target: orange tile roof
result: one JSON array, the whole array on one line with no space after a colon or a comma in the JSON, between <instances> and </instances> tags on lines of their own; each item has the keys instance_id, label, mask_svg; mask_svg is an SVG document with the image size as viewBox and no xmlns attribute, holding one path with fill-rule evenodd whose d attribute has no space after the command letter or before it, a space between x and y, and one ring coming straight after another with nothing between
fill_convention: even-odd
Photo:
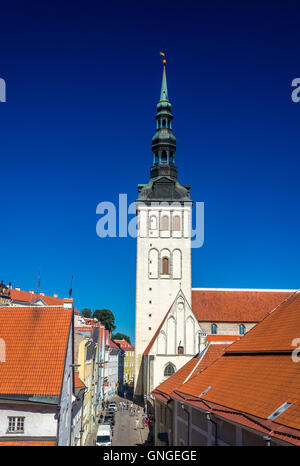
<instances>
[{"instance_id":1,"label":"orange tile roof","mask_svg":"<svg viewBox=\"0 0 300 466\"><path fill-rule=\"evenodd\" d=\"M11 289L10 292L11 299L15 301L24 302L30 304L37 300L38 299L42 299L48 306L63 305L65 301L66 302L73 302L73 299L67 298L59 298L52 296L43 295L35 293L33 293L21 290L20 291L16 289Z\"/></svg>"},{"instance_id":2,"label":"orange tile roof","mask_svg":"<svg viewBox=\"0 0 300 466\"><path fill-rule=\"evenodd\" d=\"M218 335L213 334L211 335L207 335L206 338L208 342L232 342L237 340L241 338L243 336L239 335L226 335L216 334Z\"/></svg>"},{"instance_id":3,"label":"orange tile roof","mask_svg":"<svg viewBox=\"0 0 300 466\"><path fill-rule=\"evenodd\" d=\"M4 338L6 345L6 362L0 363L0 394L13 394L60 395L64 368L66 351L72 317L72 309L65 309L61 307L8 307L0 308L0 338Z\"/></svg>"},{"instance_id":4,"label":"orange tile roof","mask_svg":"<svg viewBox=\"0 0 300 466\"><path fill-rule=\"evenodd\" d=\"M262 351L290 351L293 349L292 344L292 340L300 337L300 293L294 293L278 308L273 313L269 314L257 325L252 329L238 342L231 348L232 352L248 351L253 351L257 352Z\"/></svg>"},{"instance_id":5,"label":"orange tile roof","mask_svg":"<svg viewBox=\"0 0 300 466\"><path fill-rule=\"evenodd\" d=\"M199 322L258 322L264 318L266 314L270 312L295 291L293 290L282 290L278 291L274 290L267 290L213 289L192 289L192 309L194 314Z\"/></svg>"},{"instance_id":6,"label":"orange tile roof","mask_svg":"<svg viewBox=\"0 0 300 466\"><path fill-rule=\"evenodd\" d=\"M74 387L77 388L85 388L85 385L81 379L80 380L79 374L78 372L74 372Z\"/></svg>"},{"instance_id":7,"label":"orange tile roof","mask_svg":"<svg viewBox=\"0 0 300 466\"><path fill-rule=\"evenodd\" d=\"M56 445L56 441L34 441L30 440L26 441L22 440L17 440L19 441L0 441L0 446L54 446Z\"/></svg>"},{"instance_id":8,"label":"orange tile roof","mask_svg":"<svg viewBox=\"0 0 300 466\"><path fill-rule=\"evenodd\" d=\"M200 357L198 355L193 358L180 369L173 375L167 379L155 389L152 393L154 396L165 395L169 398L172 392L182 385L188 378L194 377L201 372L223 354L225 349L228 345L228 343L224 344L220 344L210 343L207 347L204 353L201 354Z\"/></svg>"},{"instance_id":9,"label":"orange tile roof","mask_svg":"<svg viewBox=\"0 0 300 466\"><path fill-rule=\"evenodd\" d=\"M113 348L118 349L119 351L120 347L114 342L115 341L111 339L110 342L110 347Z\"/></svg>"},{"instance_id":10,"label":"orange tile roof","mask_svg":"<svg viewBox=\"0 0 300 466\"><path fill-rule=\"evenodd\" d=\"M300 365L292 360L292 352L295 348L291 346L292 340L300 336L300 292L293 295L242 338L225 349L225 354L202 372L191 379L174 391L173 395L180 394L196 403L205 402L208 407L211 403L216 406L223 407L245 417L250 416L263 419L265 424L277 432L290 433L286 429L298 429L297 435L300 440ZM289 408L272 421L267 418L285 402L292 403ZM204 395L200 396L208 387L212 387Z\"/></svg>"},{"instance_id":11,"label":"orange tile roof","mask_svg":"<svg viewBox=\"0 0 300 466\"><path fill-rule=\"evenodd\" d=\"M121 346L122 349L133 350L134 350L134 347L128 342L124 339L122 340L117 340L115 339L114 341Z\"/></svg>"}]
</instances>

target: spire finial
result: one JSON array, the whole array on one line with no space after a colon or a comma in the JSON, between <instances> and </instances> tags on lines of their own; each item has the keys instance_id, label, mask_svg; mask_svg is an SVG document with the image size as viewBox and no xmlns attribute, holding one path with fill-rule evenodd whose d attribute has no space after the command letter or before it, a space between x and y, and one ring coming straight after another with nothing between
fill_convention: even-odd
<instances>
[{"instance_id":1,"label":"spire finial","mask_svg":"<svg viewBox=\"0 0 300 466\"><path fill-rule=\"evenodd\" d=\"M160 100L168 100L167 82L166 75L166 56L164 52L160 52L160 54L163 58L164 57L162 61L163 63L163 72L161 89Z\"/></svg>"}]
</instances>

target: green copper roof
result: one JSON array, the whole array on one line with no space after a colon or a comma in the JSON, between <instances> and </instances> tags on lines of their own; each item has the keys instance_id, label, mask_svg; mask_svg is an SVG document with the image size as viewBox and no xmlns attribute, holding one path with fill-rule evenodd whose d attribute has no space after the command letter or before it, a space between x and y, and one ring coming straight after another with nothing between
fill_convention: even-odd
<instances>
[{"instance_id":1,"label":"green copper roof","mask_svg":"<svg viewBox=\"0 0 300 466\"><path fill-rule=\"evenodd\" d=\"M168 100L167 80L166 77L166 69L164 64L163 68L163 72L162 81L161 89L160 100Z\"/></svg>"},{"instance_id":2,"label":"green copper roof","mask_svg":"<svg viewBox=\"0 0 300 466\"><path fill-rule=\"evenodd\" d=\"M173 116L171 112L171 104L168 99L168 95L166 73L166 68L164 63L162 78L160 100L157 105L156 122L156 131L152 139L153 165L150 170L150 179L149 184L138 185L138 200L143 202L148 201L167 201L192 202L190 198L190 187L180 184L177 178L177 169L175 165L176 140L172 130L172 124Z\"/></svg>"}]
</instances>

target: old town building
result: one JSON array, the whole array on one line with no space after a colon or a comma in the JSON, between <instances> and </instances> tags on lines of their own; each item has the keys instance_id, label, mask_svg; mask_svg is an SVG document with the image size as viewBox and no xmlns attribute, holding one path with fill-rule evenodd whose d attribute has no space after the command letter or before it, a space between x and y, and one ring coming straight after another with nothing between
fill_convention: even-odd
<instances>
[{"instance_id":1,"label":"old town building","mask_svg":"<svg viewBox=\"0 0 300 466\"><path fill-rule=\"evenodd\" d=\"M1 307L0 312L0 337L5 343L5 361L1 361L0 380L0 445L70 445L71 439L73 380L73 346L72 341L73 329L72 306L65 305L65 307L38 306L30 307Z\"/></svg>"}]
</instances>

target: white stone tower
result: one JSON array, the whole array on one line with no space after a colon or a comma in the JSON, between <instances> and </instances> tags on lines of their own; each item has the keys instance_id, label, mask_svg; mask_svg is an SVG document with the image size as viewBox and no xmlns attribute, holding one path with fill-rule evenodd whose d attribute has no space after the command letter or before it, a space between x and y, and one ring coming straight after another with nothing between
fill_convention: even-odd
<instances>
[{"instance_id":1,"label":"white stone tower","mask_svg":"<svg viewBox=\"0 0 300 466\"><path fill-rule=\"evenodd\" d=\"M190 187L181 185L177 179L177 170L175 163L176 139L172 132L172 120L171 105L168 98L165 63L164 61L160 100L157 106L156 123L156 133L152 139L153 165L151 169L149 184L143 185L138 185L138 198L136 202L138 221L137 254L136 285L135 344L135 394L136 398L143 396L147 376L143 368L143 354L166 314L181 287L187 300L191 305L191 222L192 202L190 198Z\"/></svg>"}]
</instances>

